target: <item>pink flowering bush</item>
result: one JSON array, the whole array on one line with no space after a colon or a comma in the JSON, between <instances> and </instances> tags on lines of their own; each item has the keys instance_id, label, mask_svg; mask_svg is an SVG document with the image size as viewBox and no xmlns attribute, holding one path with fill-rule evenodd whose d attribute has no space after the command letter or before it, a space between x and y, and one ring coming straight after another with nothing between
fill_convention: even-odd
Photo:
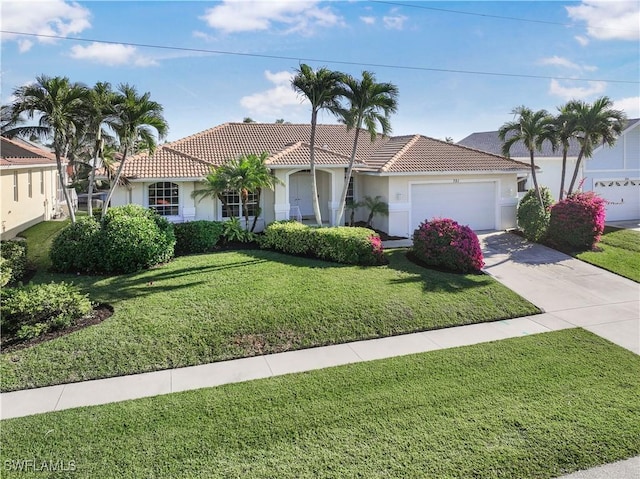
<instances>
[{"instance_id":1,"label":"pink flowering bush","mask_svg":"<svg viewBox=\"0 0 640 479\"><path fill-rule=\"evenodd\" d=\"M547 242L554 246L562 249L577 250L593 249L600 239L604 229L606 200L593 192L578 192L571 195L551 207L550 221L547 233Z\"/></svg>"},{"instance_id":2,"label":"pink flowering bush","mask_svg":"<svg viewBox=\"0 0 640 479\"><path fill-rule=\"evenodd\" d=\"M461 225L452 219L442 218L437 218L430 221L424 221L414 232L412 253L416 258L424 263L460 272L476 272L481 270L485 264L477 235L467 226Z\"/></svg>"}]
</instances>

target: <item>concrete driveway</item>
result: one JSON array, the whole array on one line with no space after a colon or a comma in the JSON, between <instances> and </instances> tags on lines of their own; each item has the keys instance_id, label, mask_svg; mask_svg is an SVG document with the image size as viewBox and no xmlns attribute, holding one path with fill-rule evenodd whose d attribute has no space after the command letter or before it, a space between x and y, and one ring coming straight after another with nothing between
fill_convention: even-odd
<instances>
[{"instance_id":1,"label":"concrete driveway","mask_svg":"<svg viewBox=\"0 0 640 479\"><path fill-rule=\"evenodd\" d=\"M640 355L640 285L634 282L541 245L532 243L515 234L503 232L494 232L479 235L486 263L485 270L499 281L548 313L544 319L550 327L582 327Z\"/></svg>"}]
</instances>

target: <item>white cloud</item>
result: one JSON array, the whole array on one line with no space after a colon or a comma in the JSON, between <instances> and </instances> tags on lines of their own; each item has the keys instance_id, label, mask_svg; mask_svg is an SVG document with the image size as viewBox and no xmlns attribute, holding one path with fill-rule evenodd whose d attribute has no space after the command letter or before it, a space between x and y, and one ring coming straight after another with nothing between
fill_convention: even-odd
<instances>
[{"instance_id":1,"label":"white cloud","mask_svg":"<svg viewBox=\"0 0 640 479\"><path fill-rule=\"evenodd\" d=\"M3 30L31 33L43 35L52 35L66 37L72 34L77 34L90 27L90 11L76 3L69 3L63 0L52 0L35 2L31 0L24 1L8 1L2 3L2 26ZM17 41L21 54L27 51L33 46L34 41L18 35L8 34L2 34L2 40L10 40ZM56 39L41 37L37 37L39 43L53 43Z\"/></svg>"},{"instance_id":2,"label":"white cloud","mask_svg":"<svg viewBox=\"0 0 640 479\"><path fill-rule=\"evenodd\" d=\"M552 95L560 97L565 100L570 100L574 99L578 100L587 98L595 95L602 94L606 89L607 83L603 81L593 81L587 82L587 86L568 86L566 81L564 85L557 80L551 79L549 93Z\"/></svg>"},{"instance_id":3,"label":"white cloud","mask_svg":"<svg viewBox=\"0 0 640 479\"><path fill-rule=\"evenodd\" d=\"M318 0L275 0L271 1L251 0L246 1L238 0L225 0L220 4L208 9L201 18L211 27L227 33L273 29L277 25L283 25L286 33L298 32L310 34L317 25L325 27L344 24L342 19L334 13L330 7L318 7Z\"/></svg>"},{"instance_id":4,"label":"white cloud","mask_svg":"<svg viewBox=\"0 0 640 479\"><path fill-rule=\"evenodd\" d=\"M265 91L242 97L240 101L241 106L247 109L249 113L253 115L272 116L276 117L285 114L290 117L291 110L301 110L304 104L291 86L291 81L294 75L293 73L286 71L277 72L273 73L267 70L264 75L268 81L274 85L274 87Z\"/></svg>"},{"instance_id":5,"label":"white cloud","mask_svg":"<svg viewBox=\"0 0 640 479\"><path fill-rule=\"evenodd\" d=\"M556 56L545 58L540 59L538 63L542 65L550 65L557 66L580 71L596 71L597 67L589 65L578 64L567 59L562 57Z\"/></svg>"},{"instance_id":6,"label":"white cloud","mask_svg":"<svg viewBox=\"0 0 640 479\"><path fill-rule=\"evenodd\" d=\"M576 35L575 37L574 35L575 40L582 46L587 46L589 43L589 39L586 37L580 35Z\"/></svg>"},{"instance_id":7,"label":"white cloud","mask_svg":"<svg viewBox=\"0 0 640 479\"><path fill-rule=\"evenodd\" d=\"M621 110L625 112L628 118L636 118L640 117L640 97L629 97L620 99L614 101L614 108Z\"/></svg>"},{"instance_id":8,"label":"white cloud","mask_svg":"<svg viewBox=\"0 0 640 479\"><path fill-rule=\"evenodd\" d=\"M359 17L361 21L368 25L372 25L375 24L376 20L376 18L372 16L362 16L360 17Z\"/></svg>"},{"instance_id":9,"label":"white cloud","mask_svg":"<svg viewBox=\"0 0 640 479\"><path fill-rule=\"evenodd\" d=\"M383 16L383 23L387 29L393 29L402 30L404 26L404 22L409 18L403 15L394 14L394 15Z\"/></svg>"},{"instance_id":10,"label":"white cloud","mask_svg":"<svg viewBox=\"0 0 640 479\"><path fill-rule=\"evenodd\" d=\"M156 65L157 63L154 59L141 55L135 47L119 44L94 43L87 46L76 45L71 48L71 57L80 60L85 60L110 66L132 65L142 67Z\"/></svg>"},{"instance_id":11,"label":"white cloud","mask_svg":"<svg viewBox=\"0 0 640 479\"><path fill-rule=\"evenodd\" d=\"M588 35L593 38L604 40L620 39L625 40L640 40L640 2L636 1L583 0L579 6L569 6L565 7L571 19L586 22Z\"/></svg>"}]
</instances>

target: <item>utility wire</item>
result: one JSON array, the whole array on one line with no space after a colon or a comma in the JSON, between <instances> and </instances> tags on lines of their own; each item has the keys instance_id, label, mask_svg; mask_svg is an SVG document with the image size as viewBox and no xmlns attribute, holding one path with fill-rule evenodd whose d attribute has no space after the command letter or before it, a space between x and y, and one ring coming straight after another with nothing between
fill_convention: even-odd
<instances>
[{"instance_id":1,"label":"utility wire","mask_svg":"<svg viewBox=\"0 0 640 479\"><path fill-rule=\"evenodd\" d=\"M199 53L270 59L287 60L299 62L309 62L329 64L335 64L419 71L428 71L444 73L456 73L477 75L509 77L554 80L564 80L629 84L640 84L640 81L612 79L578 78L553 76L520 74L512 73L438 68L410 65L400 65L349 61L330 59L322 59L307 57L297 57L217 50L181 47L163 45L113 41L55 35L39 34L4 30L0 30L0 33L71 41L131 46L135 47Z\"/></svg>"},{"instance_id":2,"label":"utility wire","mask_svg":"<svg viewBox=\"0 0 640 479\"><path fill-rule=\"evenodd\" d=\"M465 15L499 19L504 20L526 22L531 23L552 25L566 27L571 27L575 26L574 24L541 20L523 18L480 13L465 11L433 7L417 4L378 0L368 0L370 3L381 4L428 10L459 14ZM628 29L623 29L604 27L589 26L590 29L636 32L638 30Z\"/></svg>"}]
</instances>

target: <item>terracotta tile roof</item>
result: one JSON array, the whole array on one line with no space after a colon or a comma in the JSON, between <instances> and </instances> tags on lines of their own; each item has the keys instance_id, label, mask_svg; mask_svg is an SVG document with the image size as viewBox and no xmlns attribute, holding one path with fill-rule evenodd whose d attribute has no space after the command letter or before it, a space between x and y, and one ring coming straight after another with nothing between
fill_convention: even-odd
<instances>
[{"instance_id":1,"label":"terracotta tile roof","mask_svg":"<svg viewBox=\"0 0 640 479\"><path fill-rule=\"evenodd\" d=\"M309 166L309 137L311 128L309 124L226 123L179 140L159 146L153 155L143 153L128 158L123 173L129 179L160 178L192 178L207 175L211 166L219 166L234 158L247 154L269 153L268 163L273 166ZM358 144L356 165L374 171L393 173L397 172L521 170L522 164L497 156L446 143L419 135L388 137L378 135L372 143L368 132L361 130ZM346 165L351 154L355 134L355 130L347 131L343 125L317 125L316 136L316 160L318 165Z\"/></svg>"},{"instance_id":2,"label":"terracotta tile roof","mask_svg":"<svg viewBox=\"0 0 640 479\"><path fill-rule=\"evenodd\" d=\"M398 173L421 172L474 171L515 171L526 170L530 167L526 163L510 160L503 157L460 146L420 135L416 135L408 140L380 169L381 172Z\"/></svg>"},{"instance_id":3,"label":"terracotta tile roof","mask_svg":"<svg viewBox=\"0 0 640 479\"><path fill-rule=\"evenodd\" d=\"M56 165L55 155L49 151L37 147L27 142L22 141L18 139L10 139L2 137L0 147L0 166L15 166L52 165Z\"/></svg>"}]
</instances>

